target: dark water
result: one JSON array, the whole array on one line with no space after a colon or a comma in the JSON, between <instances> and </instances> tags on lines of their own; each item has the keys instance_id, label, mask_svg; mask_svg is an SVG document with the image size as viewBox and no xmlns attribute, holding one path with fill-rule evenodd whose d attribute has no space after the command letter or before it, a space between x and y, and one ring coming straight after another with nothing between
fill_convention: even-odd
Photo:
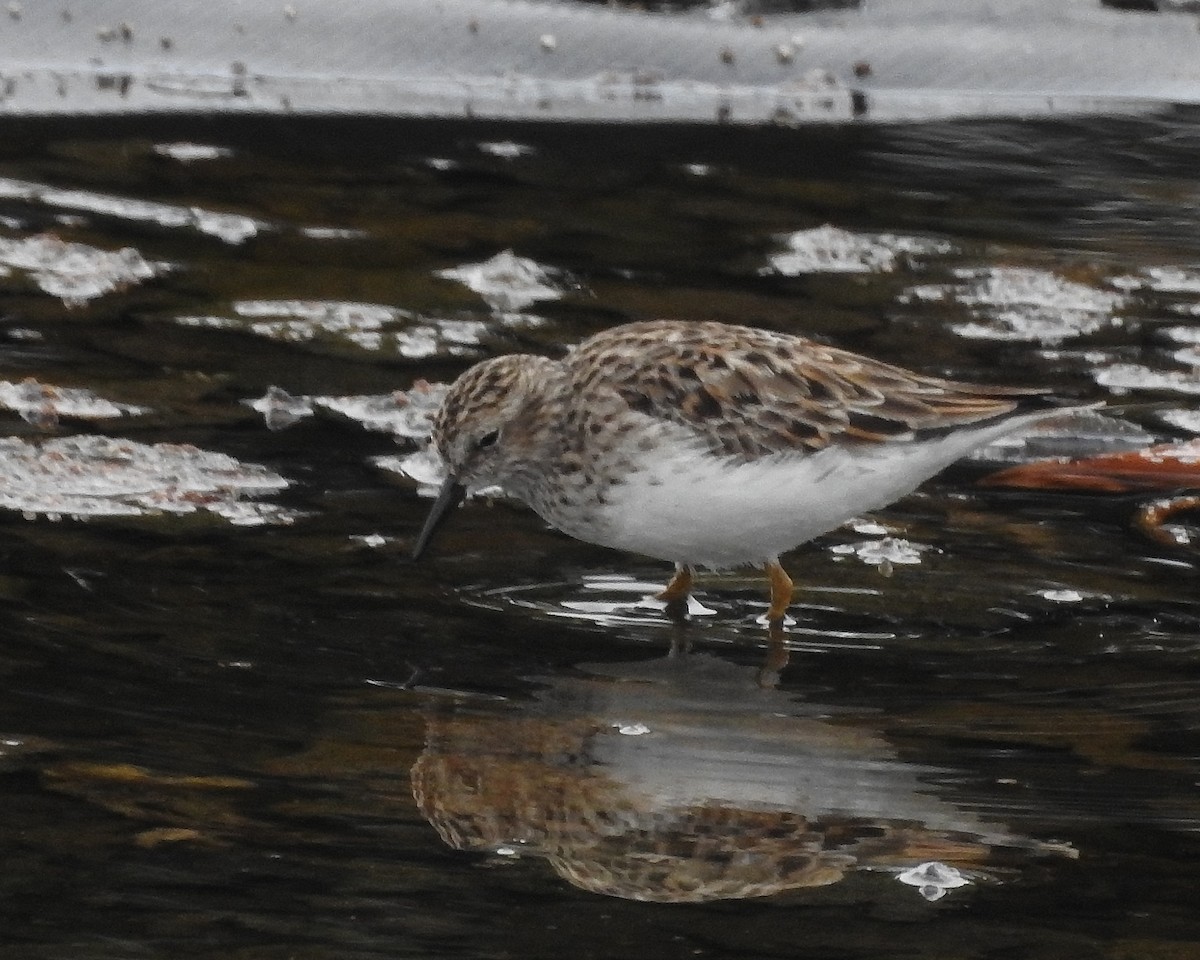
<instances>
[{"instance_id":1,"label":"dark water","mask_svg":"<svg viewBox=\"0 0 1200 960\"><path fill-rule=\"evenodd\" d=\"M189 492L183 471L160 479L152 495L202 508L72 520L81 500L41 501L6 472L0 542L0 956L25 958L708 957L1187 957L1200 955L1200 642L1195 513L1180 513L1162 540L1133 523L1148 494L1010 493L975 487L981 467L955 470L893 508L796 551L787 564L803 589L776 688L757 682L767 642L759 580L729 575L702 583L703 614L681 628L639 600L666 576L660 565L566 540L507 504L467 506L424 565L405 560L425 507L414 484L373 462L416 447L323 408L282 430L245 404L275 386L296 397L378 396L452 378L470 358L513 349L551 349L618 322L656 316L716 318L808 333L936 374L1051 386L1067 396L1115 403L1115 420L1164 441L1200 433L1200 201L1193 116L1141 120L776 132L642 131L274 121L18 125L0 143L0 378L14 390L81 388L141 413L98 420L22 407L2 412L3 428L42 469L66 461L99 514L123 494L89 487L139 452L182 443L270 469L290 485L237 501L247 514L212 512L222 492ZM490 303L443 272L510 250L542 267L543 300ZM803 250L847 243L857 271L771 264L789 234L825 227ZM128 247L149 267L97 293L87 257ZM74 460L51 443L80 436L121 438L125 453ZM943 891L899 878L931 860L970 882ZM223 149L194 156L157 148L183 141Z\"/></svg>"}]
</instances>

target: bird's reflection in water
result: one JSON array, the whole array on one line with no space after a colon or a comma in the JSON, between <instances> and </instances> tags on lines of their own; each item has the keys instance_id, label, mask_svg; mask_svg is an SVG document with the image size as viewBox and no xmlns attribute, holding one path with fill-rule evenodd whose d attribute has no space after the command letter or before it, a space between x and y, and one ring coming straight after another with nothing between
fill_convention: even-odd
<instances>
[{"instance_id":1,"label":"bird's reflection in water","mask_svg":"<svg viewBox=\"0 0 1200 960\"><path fill-rule=\"evenodd\" d=\"M543 857L568 882L592 892L645 901L690 902L756 897L836 883L854 869L890 870L899 876L930 860L945 869L949 887L961 885L961 875L985 875L997 849L1021 856L1071 852L1011 835L938 797L923 780L935 770L903 762L879 733L837 719L835 707L798 702L793 696L760 686L758 671L703 654L689 654L638 663L587 666L571 678L553 678L531 703L484 707L430 707L426 747L411 772L418 807L448 845L455 849Z\"/></svg>"}]
</instances>

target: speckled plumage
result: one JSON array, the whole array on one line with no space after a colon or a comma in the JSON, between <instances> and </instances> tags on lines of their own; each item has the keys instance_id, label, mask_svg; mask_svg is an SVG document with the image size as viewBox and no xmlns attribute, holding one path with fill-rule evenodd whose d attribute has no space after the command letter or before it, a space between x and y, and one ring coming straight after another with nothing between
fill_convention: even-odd
<instances>
[{"instance_id":1,"label":"speckled plumage","mask_svg":"<svg viewBox=\"0 0 1200 960\"><path fill-rule=\"evenodd\" d=\"M465 372L450 389L435 420L433 442L448 471L448 480L416 547L419 555L459 489L499 485L558 529L583 540L673 561L682 575L697 565L718 567L777 562L779 554L853 517L897 499L977 445L1055 411L1029 410L1031 391L970 385L922 375L803 338L714 322L653 321L616 327L584 341L560 360L516 354L484 361ZM691 584L677 577L667 595L678 600ZM779 596L771 613L782 615Z\"/></svg>"}]
</instances>

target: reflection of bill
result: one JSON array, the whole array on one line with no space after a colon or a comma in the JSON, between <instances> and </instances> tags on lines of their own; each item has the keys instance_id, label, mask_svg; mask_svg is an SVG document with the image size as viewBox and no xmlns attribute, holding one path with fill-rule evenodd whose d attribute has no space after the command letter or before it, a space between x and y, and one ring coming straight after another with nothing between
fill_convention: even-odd
<instances>
[{"instance_id":1,"label":"reflection of bill","mask_svg":"<svg viewBox=\"0 0 1200 960\"><path fill-rule=\"evenodd\" d=\"M796 703L789 695L760 688L754 671L702 655L596 668L588 678L556 679L529 705L431 711L425 750L411 772L419 809L453 849L544 857L561 876L582 889L632 899L673 903L746 898L836 883L853 870L874 869L898 873L928 897L935 879L944 878L937 895L962 884L963 875L985 875L998 849L1025 855L1071 852L1019 838L938 798L922 780L934 770L902 762L878 734L829 719L830 707Z\"/></svg>"}]
</instances>

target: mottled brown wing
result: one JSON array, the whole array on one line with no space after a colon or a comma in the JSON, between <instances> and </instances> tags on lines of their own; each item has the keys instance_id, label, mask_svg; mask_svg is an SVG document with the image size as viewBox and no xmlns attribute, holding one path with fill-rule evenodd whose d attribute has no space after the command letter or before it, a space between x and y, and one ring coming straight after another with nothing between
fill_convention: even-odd
<instances>
[{"instance_id":1,"label":"mottled brown wing","mask_svg":"<svg viewBox=\"0 0 1200 960\"><path fill-rule=\"evenodd\" d=\"M657 321L628 325L584 342L570 359L578 372L604 370L604 377L630 409L690 426L707 440L713 452L752 459L774 453L815 451L836 443L874 443L919 437L1002 417L1016 409L1023 389L978 387L925 376L801 338L721 324Z\"/></svg>"}]
</instances>

